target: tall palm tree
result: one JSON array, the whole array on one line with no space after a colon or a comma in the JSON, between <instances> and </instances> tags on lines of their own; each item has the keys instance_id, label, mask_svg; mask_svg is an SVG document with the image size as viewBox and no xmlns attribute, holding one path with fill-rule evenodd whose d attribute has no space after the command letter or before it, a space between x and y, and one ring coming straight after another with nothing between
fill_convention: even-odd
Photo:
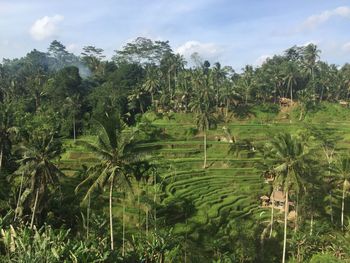
<instances>
[{"instance_id":1,"label":"tall palm tree","mask_svg":"<svg viewBox=\"0 0 350 263\"><path fill-rule=\"evenodd\" d=\"M153 105L154 101L154 95L159 87L160 83L159 78L160 78L160 74L158 72L156 67L150 66L146 69L146 77L143 87L145 91L150 93L151 97L152 106L155 106Z\"/></svg>"},{"instance_id":2,"label":"tall palm tree","mask_svg":"<svg viewBox=\"0 0 350 263\"><path fill-rule=\"evenodd\" d=\"M27 184L26 189L22 194L21 201L23 204L25 198L29 195L29 201L32 212L30 227L32 228L34 224L36 214L40 214L45 206L45 203L48 197L50 186L57 186L59 183L59 177L64 175L53 162L54 159L59 157L62 151L62 145L55 132L43 130L45 131L35 131L30 135L28 140L21 148L23 152L23 157L20 161L20 166L18 172L27 178L26 183Z\"/></svg>"},{"instance_id":3,"label":"tall palm tree","mask_svg":"<svg viewBox=\"0 0 350 263\"><path fill-rule=\"evenodd\" d=\"M11 147L11 136L17 132L17 128L14 125L13 111L13 107L12 104L8 103L0 103L0 172L1 172L3 165L5 152L9 152Z\"/></svg>"},{"instance_id":4,"label":"tall palm tree","mask_svg":"<svg viewBox=\"0 0 350 263\"><path fill-rule=\"evenodd\" d=\"M79 94L75 94L71 96L66 98L66 102L64 106L69 110L72 117L73 135L73 139L75 143L76 140L76 119L80 109L82 105L81 104L81 97Z\"/></svg>"},{"instance_id":5,"label":"tall palm tree","mask_svg":"<svg viewBox=\"0 0 350 263\"><path fill-rule=\"evenodd\" d=\"M268 152L267 156L272 159L273 163L274 163L273 168L277 174L276 179L276 183L283 187L285 198L285 205L284 210L285 214L284 223L284 231L283 252L282 263L285 263L286 253L287 227L287 221L289 209L289 196L291 189L298 193L303 182L303 173L305 169L305 159L308 152L303 142L299 138L288 133L284 133L276 136L267 146Z\"/></svg>"},{"instance_id":6,"label":"tall palm tree","mask_svg":"<svg viewBox=\"0 0 350 263\"><path fill-rule=\"evenodd\" d=\"M290 98L293 103L293 86L294 88L297 84L299 73L297 66L294 62L287 62L287 63L285 66L285 76L284 81L287 87L287 91L288 89L290 93Z\"/></svg>"},{"instance_id":7,"label":"tall palm tree","mask_svg":"<svg viewBox=\"0 0 350 263\"><path fill-rule=\"evenodd\" d=\"M113 195L113 189L117 184L120 188L131 189L130 175L128 173L129 167L145 158L144 152L148 150L138 145L135 136L135 132L131 131L127 131L127 127L118 114L107 114L99 118L98 122L101 128L101 133L98 137L97 144L93 144L85 141L77 141L97 155L101 162L89 169L89 176L77 186L76 191L78 191L83 186L87 185L88 189L84 197L84 201L95 191L100 188L106 188L109 184L109 211L110 233L111 250L115 249L114 248L113 223L112 205Z\"/></svg>"},{"instance_id":8,"label":"tall palm tree","mask_svg":"<svg viewBox=\"0 0 350 263\"><path fill-rule=\"evenodd\" d=\"M212 91L209 87L207 77L202 71L198 70L194 72L192 77L193 85L195 90L196 96L190 104L191 110L193 112L196 114L196 124L198 129L203 133L204 155L204 161L203 168L207 168L207 132L212 124L215 124L215 119L213 115L213 109L211 106L212 95L211 91Z\"/></svg>"},{"instance_id":9,"label":"tall palm tree","mask_svg":"<svg viewBox=\"0 0 350 263\"><path fill-rule=\"evenodd\" d=\"M341 218L341 222L342 232L344 229L344 219L345 201L346 191L349 189L350 185L350 157L348 156L343 155L337 158L334 171L336 178L336 179L342 186L342 199Z\"/></svg>"}]
</instances>

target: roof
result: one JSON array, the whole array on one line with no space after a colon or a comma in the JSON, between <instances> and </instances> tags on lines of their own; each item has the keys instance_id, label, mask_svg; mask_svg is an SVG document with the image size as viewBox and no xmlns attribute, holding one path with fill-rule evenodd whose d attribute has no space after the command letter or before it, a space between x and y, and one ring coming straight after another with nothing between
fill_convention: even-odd
<instances>
[{"instance_id":1,"label":"roof","mask_svg":"<svg viewBox=\"0 0 350 263\"><path fill-rule=\"evenodd\" d=\"M272 200L277 201L281 202L285 201L285 194L281 191L273 191L273 193L271 195L270 199L274 199Z\"/></svg>"},{"instance_id":2,"label":"roof","mask_svg":"<svg viewBox=\"0 0 350 263\"><path fill-rule=\"evenodd\" d=\"M262 200L269 200L270 198L268 196L264 195L259 198Z\"/></svg>"}]
</instances>

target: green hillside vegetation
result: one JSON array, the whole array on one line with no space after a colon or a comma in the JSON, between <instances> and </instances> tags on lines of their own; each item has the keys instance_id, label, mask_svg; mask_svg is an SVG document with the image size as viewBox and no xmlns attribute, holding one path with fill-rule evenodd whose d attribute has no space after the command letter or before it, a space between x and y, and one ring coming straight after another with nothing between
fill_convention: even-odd
<instances>
[{"instance_id":1,"label":"green hillside vegetation","mask_svg":"<svg viewBox=\"0 0 350 263\"><path fill-rule=\"evenodd\" d=\"M0 262L348 262L350 258L350 206L348 194L350 187L350 165L349 64L338 68L320 60L317 45L293 47L267 61L260 67L246 66L241 73L236 73L231 67L205 61L194 67L187 66L183 57L173 52L168 42L138 38L116 53L111 62L104 60L103 50L90 46L78 57L68 52L63 44L57 41L52 42L47 53L34 50L23 58L3 61L0 67ZM82 68L89 72L88 76L82 76Z\"/></svg>"}]
</instances>

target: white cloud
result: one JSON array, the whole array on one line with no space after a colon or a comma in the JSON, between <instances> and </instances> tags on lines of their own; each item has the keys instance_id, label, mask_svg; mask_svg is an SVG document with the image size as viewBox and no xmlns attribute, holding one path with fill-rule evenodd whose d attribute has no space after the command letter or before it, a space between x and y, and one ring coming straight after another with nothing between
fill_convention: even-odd
<instances>
[{"instance_id":1,"label":"white cloud","mask_svg":"<svg viewBox=\"0 0 350 263\"><path fill-rule=\"evenodd\" d=\"M175 51L180 54L186 57L190 57L190 55L196 52L205 59L213 59L218 57L222 52L222 48L216 44L212 43L203 43L196 41L191 40L178 47Z\"/></svg>"},{"instance_id":2,"label":"white cloud","mask_svg":"<svg viewBox=\"0 0 350 263\"><path fill-rule=\"evenodd\" d=\"M33 25L31 26L30 31L29 31L32 37L36 40L43 40L56 35L58 31L58 26L57 28L58 23L62 21L65 18L61 15L56 15L52 16L45 16L35 21Z\"/></svg>"},{"instance_id":3,"label":"white cloud","mask_svg":"<svg viewBox=\"0 0 350 263\"><path fill-rule=\"evenodd\" d=\"M350 42L346 42L348 43L345 43L342 47L343 50L349 52L350 52Z\"/></svg>"},{"instance_id":4,"label":"white cloud","mask_svg":"<svg viewBox=\"0 0 350 263\"><path fill-rule=\"evenodd\" d=\"M254 65L256 66L260 66L265 62L266 62L267 59L272 57L271 55L265 54L263 55L262 55L255 60Z\"/></svg>"},{"instance_id":5,"label":"white cloud","mask_svg":"<svg viewBox=\"0 0 350 263\"><path fill-rule=\"evenodd\" d=\"M350 18L350 7L344 6L343 6L330 10L326 10L319 14L313 15L307 18L304 22L299 29L299 30L312 29L323 23L327 22L330 19L334 17L341 17Z\"/></svg>"},{"instance_id":6,"label":"white cloud","mask_svg":"<svg viewBox=\"0 0 350 263\"><path fill-rule=\"evenodd\" d=\"M70 53L78 52L80 48L78 44L74 43L70 43L72 44L68 44L66 47L67 51L72 52Z\"/></svg>"}]
</instances>

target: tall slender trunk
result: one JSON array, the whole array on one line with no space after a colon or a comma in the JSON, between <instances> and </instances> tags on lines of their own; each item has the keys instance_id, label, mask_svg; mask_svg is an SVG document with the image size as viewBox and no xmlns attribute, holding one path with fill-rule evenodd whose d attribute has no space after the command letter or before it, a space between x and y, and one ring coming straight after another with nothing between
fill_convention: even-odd
<instances>
[{"instance_id":1,"label":"tall slender trunk","mask_svg":"<svg viewBox=\"0 0 350 263\"><path fill-rule=\"evenodd\" d=\"M155 205L154 214L154 228L156 233L157 229L157 211L156 207L157 191L156 185L157 183L157 178L155 172L154 174L154 207Z\"/></svg>"},{"instance_id":2,"label":"tall slender trunk","mask_svg":"<svg viewBox=\"0 0 350 263\"><path fill-rule=\"evenodd\" d=\"M125 195L124 193L123 208L123 214L122 218L123 216L122 221L123 219L122 228L122 255L124 258L125 254Z\"/></svg>"},{"instance_id":3,"label":"tall slender trunk","mask_svg":"<svg viewBox=\"0 0 350 263\"><path fill-rule=\"evenodd\" d=\"M31 221L30 228L31 229L33 229L35 215L36 209L38 199L39 191L39 187L36 192L36 195L33 208Z\"/></svg>"},{"instance_id":4,"label":"tall slender trunk","mask_svg":"<svg viewBox=\"0 0 350 263\"><path fill-rule=\"evenodd\" d=\"M204 161L203 168L206 169L207 165L207 138L206 129L204 129L204 142L203 140L204 146Z\"/></svg>"},{"instance_id":5,"label":"tall slender trunk","mask_svg":"<svg viewBox=\"0 0 350 263\"><path fill-rule=\"evenodd\" d=\"M297 193L297 197L295 209L295 222L294 231L295 233L298 229L298 208L299 200L299 196Z\"/></svg>"},{"instance_id":6,"label":"tall slender trunk","mask_svg":"<svg viewBox=\"0 0 350 263\"><path fill-rule=\"evenodd\" d=\"M22 172L20 187L18 198L15 211L14 221L16 220L17 216L17 211L19 207L21 195L22 195L23 182L24 178L24 172Z\"/></svg>"},{"instance_id":7,"label":"tall slender trunk","mask_svg":"<svg viewBox=\"0 0 350 263\"><path fill-rule=\"evenodd\" d=\"M227 119L229 108L229 103L230 105L229 99L227 99L226 104L226 109L225 116Z\"/></svg>"},{"instance_id":8,"label":"tall slender trunk","mask_svg":"<svg viewBox=\"0 0 350 263\"><path fill-rule=\"evenodd\" d=\"M75 117L73 114L73 135L74 143L76 140L76 124Z\"/></svg>"},{"instance_id":9,"label":"tall slender trunk","mask_svg":"<svg viewBox=\"0 0 350 263\"><path fill-rule=\"evenodd\" d=\"M146 209L146 236L148 236L148 232L149 228L148 225L149 225L148 220L149 220L148 216L149 218L148 206Z\"/></svg>"},{"instance_id":10,"label":"tall slender trunk","mask_svg":"<svg viewBox=\"0 0 350 263\"><path fill-rule=\"evenodd\" d=\"M313 233L313 229L314 217L313 213L311 213L310 228L310 235L311 237Z\"/></svg>"},{"instance_id":11,"label":"tall slender trunk","mask_svg":"<svg viewBox=\"0 0 350 263\"><path fill-rule=\"evenodd\" d=\"M293 102L293 93L292 84L290 87L290 97L292 104Z\"/></svg>"},{"instance_id":12,"label":"tall slender trunk","mask_svg":"<svg viewBox=\"0 0 350 263\"><path fill-rule=\"evenodd\" d=\"M113 226L112 209L112 199L113 189L114 181L114 177L112 177L111 180L110 184L109 199L109 212L110 230L110 234L111 250L114 250L114 243L113 230Z\"/></svg>"},{"instance_id":13,"label":"tall slender trunk","mask_svg":"<svg viewBox=\"0 0 350 263\"><path fill-rule=\"evenodd\" d=\"M87 228L86 226L87 230L86 235L87 241L89 237L89 229L90 213L91 198L90 193L88 199L87 214Z\"/></svg>"},{"instance_id":14,"label":"tall slender trunk","mask_svg":"<svg viewBox=\"0 0 350 263\"><path fill-rule=\"evenodd\" d=\"M3 148L1 144L0 149L0 173L2 169L3 155Z\"/></svg>"},{"instance_id":15,"label":"tall slender trunk","mask_svg":"<svg viewBox=\"0 0 350 263\"><path fill-rule=\"evenodd\" d=\"M287 230L288 212L289 208L288 199L288 189L285 194L285 210L284 227L284 233L283 250L282 263L285 263L286 255L287 236Z\"/></svg>"},{"instance_id":16,"label":"tall slender trunk","mask_svg":"<svg viewBox=\"0 0 350 263\"><path fill-rule=\"evenodd\" d=\"M272 236L273 229L274 215L274 200L273 196L274 194L272 190L272 195L270 196L272 196L271 200L272 202L271 211L271 215L270 226L271 224L269 238L273 237Z\"/></svg>"},{"instance_id":17,"label":"tall slender trunk","mask_svg":"<svg viewBox=\"0 0 350 263\"><path fill-rule=\"evenodd\" d=\"M331 222L333 223L334 222L333 213L333 207L332 203L333 205L332 200L332 192L331 189L329 195L330 193L330 212L331 216L330 214L331 218Z\"/></svg>"},{"instance_id":18,"label":"tall slender trunk","mask_svg":"<svg viewBox=\"0 0 350 263\"><path fill-rule=\"evenodd\" d=\"M342 204L341 219L341 226L343 232L344 230L344 216L345 200L345 196L346 184L346 180L344 180L343 187L342 200Z\"/></svg>"}]
</instances>

